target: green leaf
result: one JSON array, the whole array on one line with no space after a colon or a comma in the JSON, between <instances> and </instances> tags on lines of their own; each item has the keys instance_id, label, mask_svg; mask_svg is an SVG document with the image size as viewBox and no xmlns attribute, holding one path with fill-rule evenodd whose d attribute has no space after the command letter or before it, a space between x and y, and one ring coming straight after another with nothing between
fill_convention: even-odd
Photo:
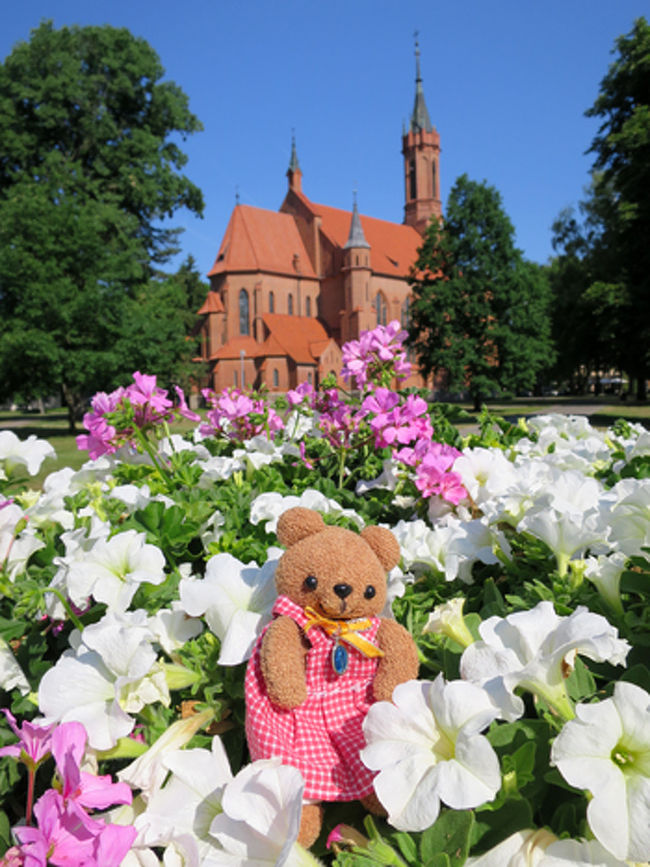
<instances>
[{"instance_id":1,"label":"green leaf","mask_svg":"<svg viewBox=\"0 0 650 867\"><path fill-rule=\"evenodd\" d=\"M433 858L438 855L443 854L447 856L451 867L460 867L466 859L469 851L470 839L474 818L471 811L444 810L432 827L423 832L420 843L420 855L424 863L431 863Z\"/></svg>"}]
</instances>

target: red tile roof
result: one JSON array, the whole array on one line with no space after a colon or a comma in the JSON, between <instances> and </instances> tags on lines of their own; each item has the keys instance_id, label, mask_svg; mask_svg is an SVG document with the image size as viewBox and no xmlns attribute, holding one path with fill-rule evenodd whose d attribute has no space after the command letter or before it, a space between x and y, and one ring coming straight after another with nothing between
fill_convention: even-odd
<instances>
[{"instance_id":1,"label":"red tile roof","mask_svg":"<svg viewBox=\"0 0 650 867\"><path fill-rule=\"evenodd\" d=\"M270 211L245 205L237 205L233 211L215 262L208 276L229 272L247 272L256 271L295 276L294 258L297 253L300 259L300 273L303 278L316 278L310 260L292 215Z\"/></svg>"},{"instance_id":2,"label":"red tile roof","mask_svg":"<svg viewBox=\"0 0 650 867\"><path fill-rule=\"evenodd\" d=\"M197 315L202 315L212 313L216 313L225 312L224 306L218 293L211 291L209 291L202 307L198 311Z\"/></svg>"},{"instance_id":3,"label":"red tile roof","mask_svg":"<svg viewBox=\"0 0 650 867\"><path fill-rule=\"evenodd\" d=\"M370 246L370 261L372 270L376 273L400 277L408 277L410 266L416 261L418 248L422 245L423 240L419 233L411 226L360 215L361 222L365 237ZM321 230L335 246L344 247L349 236L352 212L311 202L304 194L294 193L313 214L322 217Z\"/></svg>"},{"instance_id":4,"label":"red tile roof","mask_svg":"<svg viewBox=\"0 0 650 867\"><path fill-rule=\"evenodd\" d=\"M330 340L324 326L316 319L309 317L301 317L284 314L277 314L265 313L262 317L263 321L270 333L267 342L273 341L273 345L279 345L283 354L289 355L296 363L314 364L318 357Z\"/></svg>"},{"instance_id":5,"label":"red tile roof","mask_svg":"<svg viewBox=\"0 0 650 867\"><path fill-rule=\"evenodd\" d=\"M262 345L249 336L244 336L231 339L210 356L210 360L240 358L240 353L243 349L247 357L256 357L265 353L261 353Z\"/></svg>"}]
</instances>

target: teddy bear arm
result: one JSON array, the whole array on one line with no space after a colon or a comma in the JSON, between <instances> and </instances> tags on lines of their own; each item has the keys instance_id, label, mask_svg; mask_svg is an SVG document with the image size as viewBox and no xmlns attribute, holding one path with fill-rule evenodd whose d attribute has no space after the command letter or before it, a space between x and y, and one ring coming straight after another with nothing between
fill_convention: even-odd
<instances>
[{"instance_id":1,"label":"teddy bear arm","mask_svg":"<svg viewBox=\"0 0 650 867\"><path fill-rule=\"evenodd\" d=\"M393 690L400 683L417 678L419 666L417 648L410 634L403 626L392 620L382 619L377 635L377 643L385 654L379 661L373 684L373 693L376 701L391 700Z\"/></svg>"},{"instance_id":2,"label":"teddy bear arm","mask_svg":"<svg viewBox=\"0 0 650 867\"><path fill-rule=\"evenodd\" d=\"M261 669L269 697L273 703L285 709L291 709L299 706L307 699L305 672L305 658L306 650L299 626L290 618L282 616L272 622L266 632L262 641L260 656Z\"/></svg>"}]
</instances>

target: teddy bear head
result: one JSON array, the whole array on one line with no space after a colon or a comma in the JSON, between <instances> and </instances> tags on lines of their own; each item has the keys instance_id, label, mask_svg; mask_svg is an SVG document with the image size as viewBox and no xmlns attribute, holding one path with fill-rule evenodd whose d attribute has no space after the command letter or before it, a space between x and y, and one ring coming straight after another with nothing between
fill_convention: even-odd
<instances>
[{"instance_id":1,"label":"teddy bear head","mask_svg":"<svg viewBox=\"0 0 650 867\"><path fill-rule=\"evenodd\" d=\"M278 593L287 596L294 602L304 608L308 606L330 619L348 620L377 615L383 609L386 598L386 573L400 562L400 550L398 542L389 530L374 526L366 527L360 534L338 527L326 526L319 512L296 506L282 514L278 522L277 534L280 542L287 547L278 564L275 577Z\"/></svg>"}]
</instances>

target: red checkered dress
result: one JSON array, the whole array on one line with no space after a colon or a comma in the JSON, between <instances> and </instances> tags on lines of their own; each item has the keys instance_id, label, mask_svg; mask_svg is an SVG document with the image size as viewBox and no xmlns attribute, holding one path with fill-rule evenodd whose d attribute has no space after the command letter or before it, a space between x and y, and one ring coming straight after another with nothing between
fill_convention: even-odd
<instances>
[{"instance_id":1,"label":"red checkered dress","mask_svg":"<svg viewBox=\"0 0 650 867\"><path fill-rule=\"evenodd\" d=\"M359 756L360 749L365 746L361 723L373 701L372 684L378 662L376 658L368 658L350 644L344 644L349 654L348 668L344 674L338 676L332 668L331 653L335 642L319 626L313 626L306 635L311 644L306 665L307 700L297 708L285 711L272 703L267 695L260 665L261 636L248 665L245 686L247 712L246 717L246 733L252 760L279 756L283 762L299 769L305 780L304 798L329 801L349 801L362 798L371 792L374 774L363 765ZM279 596L273 608L273 614L289 616L302 628L308 621L303 609L285 596ZM381 619L373 617L370 628L360 633L374 644Z\"/></svg>"}]
</instances>

